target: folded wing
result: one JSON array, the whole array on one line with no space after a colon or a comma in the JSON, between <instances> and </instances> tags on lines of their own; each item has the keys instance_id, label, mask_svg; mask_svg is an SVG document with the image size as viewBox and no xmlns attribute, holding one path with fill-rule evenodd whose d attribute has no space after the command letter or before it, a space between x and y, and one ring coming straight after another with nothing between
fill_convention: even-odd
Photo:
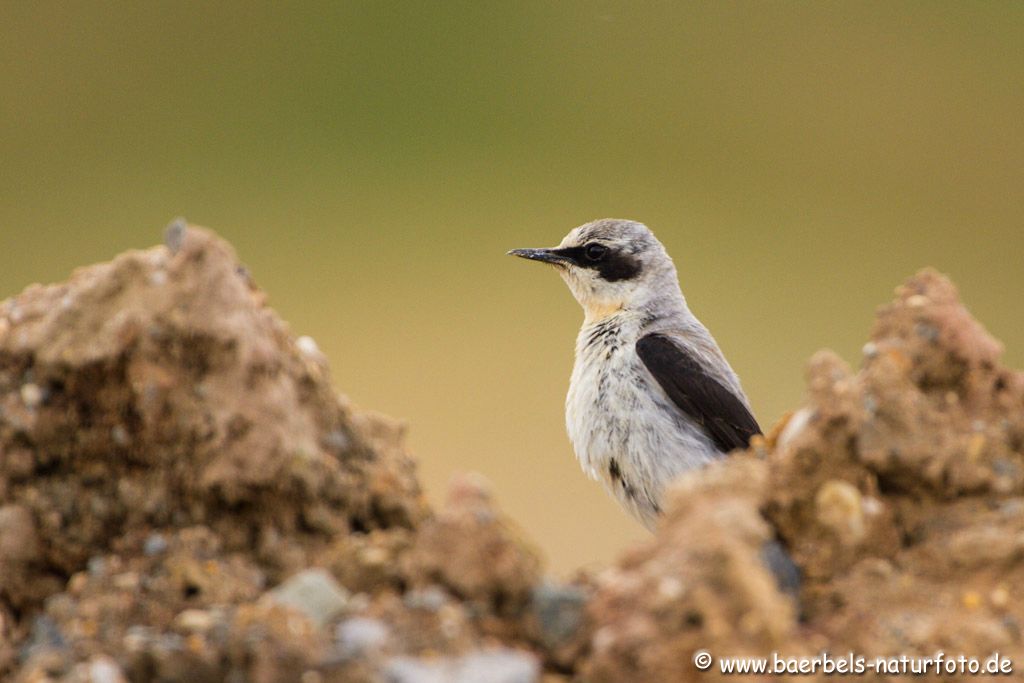
<instances>
[{"instance_id":1,"label":"folded wing","mask_svg":"<svg viewBox=\"0 0 1024 683\"><path fill-rule=\"evenodd\" d=\"M762 433L756 420L740 398L717 380L704 371L695 359L669 337L661 334L650 334L637 341L636 350L642 361L658 383L675 404L705 430L723 454L739 448L746 448L752 436Z\"/></svg>"}]
</instances>

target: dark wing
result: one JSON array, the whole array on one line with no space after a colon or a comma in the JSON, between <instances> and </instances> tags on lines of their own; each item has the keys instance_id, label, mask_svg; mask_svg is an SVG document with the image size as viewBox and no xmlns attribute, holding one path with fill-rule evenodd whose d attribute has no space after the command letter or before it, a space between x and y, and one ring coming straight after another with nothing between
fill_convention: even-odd
<instances>
[{"instance_id":1,"label":"dark wing","mask_svg":"<svg viewBox=\"0 0 1024 683\"><path fill-rule=\"evenodd\" d=\"M650 334L637 341L636 350L641 359L658 383L677 406L700 425L723 453L739 448L746 448L752 436L761 432L756 420L740 399L718 381L703 370L694 358L668 337L661 334Z\"/></svg>"}]
</instances>

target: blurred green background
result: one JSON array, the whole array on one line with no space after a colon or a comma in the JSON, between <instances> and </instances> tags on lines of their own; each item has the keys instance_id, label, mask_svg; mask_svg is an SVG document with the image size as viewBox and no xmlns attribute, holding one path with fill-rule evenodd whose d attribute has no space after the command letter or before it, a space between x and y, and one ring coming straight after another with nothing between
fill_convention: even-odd
<instances>
[{"instance_id":1,"label":"blurred green background","mask_svg":"<svg viewBox=\"0 0 1024 683\"><path fill-rule=\"evenodd\" d=\"M555 245L572 226L605 215L638 219L651 226L674 255L690 305L713 331L742 378L764 428L802 400L804 362L817 348L831 347L856 364L876 306L890 299L893 287L921 266L932 265L952 275L975 314L1006 344L1009 364L1024 365L1021 292L1024 282L1024 4L1015 2L422 2L257 3L159 2L51 3L0 1L0 297L34 282L62 280L72 268L157 242L165 223L177 214L214 228L231 240L296 333L313 335L332 362L336 384L361 404L406 418L425 484L436 501L454 470L479 470L492 480L501 504L542 548L557 572L602 563L645 534L578 470L563 428L563 402L581 313L555 272L503 256L510 247Z\"/></svg>"}]
</instances>

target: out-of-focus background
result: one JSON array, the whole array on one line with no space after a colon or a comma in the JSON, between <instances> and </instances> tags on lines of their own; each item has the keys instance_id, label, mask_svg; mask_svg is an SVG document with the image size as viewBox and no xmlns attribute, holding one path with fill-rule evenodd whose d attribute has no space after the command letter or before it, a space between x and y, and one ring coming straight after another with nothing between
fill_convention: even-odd
<instances>
[{"instance_id":1,"label":"out-of-focus background","mask_svg":"<svg viewBox=\"0 0 1024 683\"><path fill-rule=\"evenodd\" d=\"M0 298L30 283L61 280L75 267L158 242L165 222L180 214L229 238L296 333L313 335L332 362L336 384L359 404L406 418L429 494L440 500L452 471L479 470L493 482L500 503L538 543L558 573L605 562L644 534L577 466L563 429L563 404L580 312L554 271L504 256L507 248L555 245L572 226L600 216L630 217L650 224L674 256L692 308L713 331L740 375L765 429L802 399L804 362L817 349L830 346L856 365L875 309L904 277L929 264L952 275L973 312L1006 344L1009 364L1024 366L1024 3L766 2L639 3L587 2L92 3L0 2Z\"/></svg>"}]
</instances>

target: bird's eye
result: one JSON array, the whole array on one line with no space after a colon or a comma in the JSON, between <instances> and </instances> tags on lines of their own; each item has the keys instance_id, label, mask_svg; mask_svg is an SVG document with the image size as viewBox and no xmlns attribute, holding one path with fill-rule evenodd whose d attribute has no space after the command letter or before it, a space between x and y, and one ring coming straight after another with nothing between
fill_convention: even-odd
<instances>
[{"instance_id":1,"label":"bird's eye","mask_svg":"<svg viewBox=\"0 0 1024 683\"><path fill-rule=\"evenodd\" d=\"M597 243L591 243L585 246L584 251L585 256L589 261L596 262L601 260L608 253L608 247Z\"/></svg>"}]
</instances>

